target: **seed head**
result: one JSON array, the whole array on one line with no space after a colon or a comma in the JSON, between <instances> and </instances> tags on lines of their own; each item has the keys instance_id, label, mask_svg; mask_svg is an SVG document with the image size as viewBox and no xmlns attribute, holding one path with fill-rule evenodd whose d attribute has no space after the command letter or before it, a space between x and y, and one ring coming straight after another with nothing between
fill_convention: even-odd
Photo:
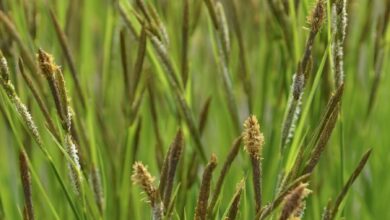
<instances>
[{"instance_id":1,"label":"seed head","mask_svg":"<svg viewBox=\"0 0 390 220\"><path fill-rule=\"evenodd\" d=\"M200 190L199 192L197 204L195 211L194 220L205 220L207 215L207 213L208 201L211 188L211 183L213 172L215 169L217 165L217 158L215 154L212 154L210 160L205 169L203 173Z\"/></svg>"},{"instance_id":2,"label":"seed head","mask_svg":"<svg viewBox=\"0 0 390 220\"><path fill-rule=\"evenodd\" d=\"M0 50L0 83L5 91L10 100L11 101L24 122L27 126L28 129L39 146L42 146L42 142L36 125L32 118L32 117L26 106L24 105L18 96L15 91L14 85L12 83L9 79L9 74L10 76L9 69L7 63L7 61L3 55Z\"/></svg>"},{"instance_id":3,"label":"seed head","mask_svg":"<svg viewBox=\"0 0 390 220\"><path fill-rule=\"evenodd\" d=\"M298 218L299 219L300 214L304 205L303 201L305 197L307 197L310 192L311 194L311 190L307 189L308 184L306 183L302 183L299 185L286 196L284 200L284 205L282 211L282 213L279 219L280 220L294 219Z\"/></svg>"},{"instance_id":4,"label":"seed head","mask_svg":"<svg viewBox=\"0 0 390 220\"><path fill-rule=\"evenodd\" d=\"M59 66L56 65L52 56L41 49L39 49L37 54L38 64L41 70L43 75L48 78L53 77L52 74L54 74L59 70Z\"/></svg>"},{"instance_id":5,"label":"seed head","mask_svg":"<svg viewBox=\"0 0 390 220\"><path fill-rule=\"evenodd\" d=\"M163 204L159 195L158 189L154 186L154 182L155 178L151 176L151 175L147 169L146 165L145 167L141 162L135 162L133 166L133 170L132 179L133 183L139 185L143 190L146 193L148 201L149 201L152 208L152 211L153 219L158 220L162 220L164 211Z\"/></svg>"},{"instance_id":6,"label":"seed head","mask_svg":"<svg viewBox=\"0 0 390 220\"><path fill-rule=\"evenodd\" d=\"M317 33L321 27L325 19L326 13L326 8L325 1L323 0L317 0L316 4L312 11L312 12L308 18L308 22L311 26L312 31L315 33Z\"/></svg>"},{"instance_id":7,"label":"seed head","mask_svg":"<svg viewBox=\"0 0 390 220\"><path fill-rule=\"evenodd\" d=\"M244 123L244 127L243 138L245 146L245 149L249 155L258 159L260 158L261 154L262 147L264 143L264 137L262 133L260 131L260 126L256 117L257 116L251 115Z\"/></svg>"},{"instance_id":8,"label":"seed head","mask_svg":"<svg viewBox=\"0 0 390 220\"><path fill-rule=\"evenodd\" d=\"M172 144L172 152L170 160L174 161L178 161L180 158L181 154L183 150L184 142L184 135L182 130L180 129L179 129Z\"/></svg>"},{"instance_id":9,"label":"seed head","mask_svg":"<svg viewBox=\"0 0 390 220\"><path fill-rule=\"evenodd\" d=\"M3 83L5 83L9 81L9 72L7 62L1 51L0 52L0 67L1 79Z\"/></svg>"},{"instance_id":10,"label":"seed head","mask_svg":"<svg viewBox=\"0 0 390 220\"><path fill-rule=\"evenodd\" d=\"M148 199L153 204L156 199L157 193L157 191L154 185L155 178L151 176L146 166L141 163L143 162L136 162L133 166L133 173L131 178L132 178L133 183L139 185L147 195Z\"/></svg>"},{"instance_id":11,"label":"seed head","mask_svg":"<svg viewBox=\"0 0 390 220\"><path fill-rule=\"evenodd\" d=\"M347 0L343 0L342 7L341 18L341 22L342 38L343 43L344 41L346 36L346 32L348 23L347 4Z\"/></svg>"},{"instance_id":12,"label":"seed head","mask_svg":"<svg viewBox=\"0 0 390 220\"><path fill-rule=\"evenodd\" d=\"M293 89L292 87L294 99L298 100L302 93L303 93L304 85L305 81L304 74L294 74L293 79Z\"/></svg>"},{"instance_id":13,"label":"seed head","mask_svg":"<svg viewBox=\"0 0 390 220\"><path fill-rule=\"evenodd\" d=\"M176 172L178 163L184 146L184 138L183 133L181 129L179 129L173 142L171 145L169 152L168 159L167 163L168 167L166 180L165 187L162 200L163 200L165 207L168 207L171 200L171 196Z\"/></svg>"},{"instance_id":14,"label":"seed head","mask_svg":"<svg viewBox=\"0 0 390 220\"><path fill-rule=\"evenodd\" d=\"M95 196L95 200L101 213L103 212L104 201L104 197L102 189L102 185L101 176L99 170L99 169L94 166L92 169L90 177L91 184L93 187L94 194Z\"/></svg>"},{"instance_id":15,"label":"seed head","mask_svg":"<svg viewBox=\"0 0 390 220\"><path fill-rule=\"evenodd\" d=\"M52 56L39 48L37 56L38 64L40 68L42 75L44 75L47 80L49 84L50 89L53 96L57 111L62 123L63 128L65 129L68 127L66 122L67 114L68 108L67 110L68 103L66 94L65 83L61 72L59 66L56 65Z\"/></svg>"},{"instance_id":16,"label":"seed head","mask_svg":"<svg viewBox=\"0 0 390 220\"><path fill-rule=\"evenodd\" d=\"M79 158L79 154L76 146L72 139L72 137L68 134L67 134L64 141L66 148L67 151L69 155L72 160L72 163L69 162L68 165L69 175L71 179L75 193L78 195L80 195L81 184L82 180L82 176L80 175L81 169L80 161Z\"/></svg>"}]
</instances>

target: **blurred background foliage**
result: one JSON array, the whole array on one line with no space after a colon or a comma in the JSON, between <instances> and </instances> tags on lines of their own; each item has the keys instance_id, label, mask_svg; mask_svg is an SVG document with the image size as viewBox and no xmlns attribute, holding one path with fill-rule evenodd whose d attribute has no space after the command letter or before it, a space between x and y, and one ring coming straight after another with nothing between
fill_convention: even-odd
<instances>
[{"instance_id":1,"label":"blurred background foliage","mask_svg":"<svg viewBox=\"0 0 390 220\"><path fill-rule=\"evenodd\" d=\"M44 118L23 79L17 64L19 56L26 62L21 47L25 48L28 55L34 59L39 47L50 53L63 71L75 116L85 137L81 137L80 148L88 171L92 160L101 171L105 204L103 219L150 219L148 204L142 201L143 195L130 182L131 164L138 159L148 165L152 174L158 176L157 150L159 145L166 151L179 127L184 128L186 143L182 165L179 169L178 180L186 178L186 170L196 148L190 133L183 120L161 64L157 59L149 41L141 76L137 82L132 81L139 43L126 20L120 13L121 8L128 17L136 33L140 33L140 25L134 13L137 9L133 1L117 0L0 0L0 9L13 24L20 37L20 43L1 18L0 27L0 48L10 64L11 78L22 101L26 103L63 178L67 179L65 160L45 127ZM314 191L308 199L305 219L319 219L330 197L334 199L357 164L363 153L373 147L373 152L368 164L348 194L341 214L348 219L390 219L387 201L390 196L390 176L388 170L390 166L390 110L389 45L390 37L388 25L390 3L386 0L348 0L348 26L344 52L345 88L340 117L322 158L311 179L309 188ZM296 8L293 15L291 10L287 10L288 26L281 25L280 18L271 11L269 1L245 0L235 1L238 25L242 33L246 65L242 67L239 43L235 30L234 18L230 5L232 0L222 0L230 31L231 47L229 62L233 93L236 98L240 124L252 113L258 117L265 140L263 159L263 177L264 201L272 201L279 171L281 127L294 73L304 48L308 33L306 18L315 1L311 0L291 1L278 1L286 4L295 2ZM221 165L232 142L241 133L234 126L229 113L221 79L215 35L210 17L204 2L189 0L189 42L188 46L189 76L184 95L197 122L204 104L211 99L208 117L202 137L207 157L215 152ZM18 167L18 150L21 144L26 149L36 174L33 178L33 201L37 219L54 219L54 215L47 205L50 200L60 219L74 219L62 189L39 151L5 100L6 96L2 93L0 123L0 219L22 219L23 196ZM307 143L320 120L326 104L334 89L333 77L328 56L323 71L317 73L323 56L330 52L330 25L328 17L314 44L312 60L312 71L303 101L311 91L315 74L322 74L321 79L304 125L302 138L299 143ZM169 37L168 53L177 73L181 70L182 44L183 1L150 0L149 3L155 7ZM245 154L240 153L228 175L221 194L220 217L228 205L239 179L250 175L250 163ZM192 218L203 168L200 165L194 185L179 197L176 205L178 216ZM79 79L86 105L81 104L69 66L50 15L51 9L66 37ZM25 69L34 80L41 92L55 121L59 125L47 86L42 77L31 69ZM251 219L253 214L252 191L249 180L242 201L240 219ZM134 94L126 94L121 49L126 51L129 83L138 86ZM250 110L242 79L243 67L247 69L252 89L251 106ZM160 142L156 136L151 93L157 111ZM131 107L139 97L141 106L137 113L131 112ZM37 179L47 195L46 199L37 185ZM122 34L125 46L119 41ZM94 160L91 152L97 152ZM124 182L128 188L123 192ZM71 188L68 180L65 187ZM10 123L17 129L11 129Z\"/></svg>"}]
</instances>

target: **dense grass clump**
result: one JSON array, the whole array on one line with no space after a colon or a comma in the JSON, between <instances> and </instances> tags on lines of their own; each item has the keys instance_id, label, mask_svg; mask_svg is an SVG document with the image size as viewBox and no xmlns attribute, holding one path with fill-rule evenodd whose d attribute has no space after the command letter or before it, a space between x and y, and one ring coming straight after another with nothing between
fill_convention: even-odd
<instances>
[{"instance_id":1,"label":"dense grass clump","mask_svg":"<svg viewBox=\"0 0 390 220\"><path fill-rule=\"evenodd\" d=\"M313 219L390 219L386 200L390 197L389 152L390 137L388 132L390 85L389 76L390 2L381 0L250 0L184 0L180 1L152 0L85 0L81 1L1 0L0 8L0 219L184 219L278 219L282 220Z\"/></svg>"}]
</instances>

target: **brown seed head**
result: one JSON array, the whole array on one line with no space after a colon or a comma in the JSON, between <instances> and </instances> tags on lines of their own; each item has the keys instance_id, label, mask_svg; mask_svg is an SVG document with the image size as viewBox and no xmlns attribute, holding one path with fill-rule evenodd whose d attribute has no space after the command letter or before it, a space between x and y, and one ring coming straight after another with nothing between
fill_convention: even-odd
<instances>
[{"instance_id":1,"label":"brown seed head","mask_svg":"<svg viewBox=\"0 0 390 220\"><path fill-rule=\"evenodd\" d=\"M131 178L132 178L133 183L139 185L147 195L151 203L155 203L153 202L156 201L157 191L153 184L155 179L156 178L152 177L147 168L147 167L142 164L142 162L135 162L133 166L133 173Z\"/></svg>"},{"instance_id":2,"label":"brown seed head","mask_svg":"<svg viewBox=\"0 0 390 220\"><path fill-rule=\"evenodd\" d=\"M37 54L38 64L41 70L43 75L48 78L52 77L52 74L54 74L59 70L59 66L56 65L52 56L41 49L39 49Z\"/></svg>"},{"instance_id":3,"label":"brown seed head","mask_svg":"<svg viewBox=\"0 0 390 220\"><path fill-rule=\"evenodd\" d=\"M251 115L244 123L244 127L243 138L245 146L245 150L250 154L250 156L254 157L258 159L260 158L261 154L262 147L264 143L264 137L262 133L260 131L260 126L256 117L257 116Z\"/></svg>"},{"instance_id":4,"label":"brown seed head","mask_svg":"<svg viewBox=\"0 0 390 220\"><path fill-rule=\"evenodd\" d=\"M172 144L172 151L171 160L177 161L179 160L183 149L184 143L184 135L182 129L179 129L174 140Z\"/></svg>"},{"instance_id":5,"label":"brown seed head","mask_svg":"<svg viewBox=\"0 0 390 220\"><path fill-rule=\"evenodd\" d=\"M194 220L205 220L207 215L207 212L208 202L211 186L212 175L214 170L217 165L217 158L215 154L212 154L210 160L205 169L203 173L203 175L200 189L198 197L197 205L195 209L195 211Z\"/></svg>"},{"instance_id":6,"label":"brown seed head","mask_svg":"<svg viewBox=\"0 0 390 220\"><path fill-rule=\"evenodd\" d=\"M312 31L316 33L318 32L322 25L326 15L326 8L325 1L323 0L317 0L316 4L308 18L308 22L311 26Z\"/></svg>"},{"instance_id":7,"label":"brown seed head","mask_svg":"<svg viewBox=\"0 0 390 220\"><path fill-rule=\"evenodd\" d=\"M311 192L308 188L307 190L308 183L302 183L299 185L286 196L284 200L284 205L282 211L282 213L279 219L280 220L286 220L297 216L296 214L300 212L302 208L303 200Z\"/></svg>"},{"instance_id":8,"label":"brown seed head","mask_svg":"<svg viewBox=\"0 0 390 220\"><path fill-rule=\"evenodd\" d=\"M174 183L174 180L177 168L179 161L184 145L184 135L182 129L179 129L171 146L169 150L168 160L167 163L168 167L166 180L164 192L163 196L163 200L165 207L168 207L171 200L171 196Z\"/></svg>"}]
</instances>

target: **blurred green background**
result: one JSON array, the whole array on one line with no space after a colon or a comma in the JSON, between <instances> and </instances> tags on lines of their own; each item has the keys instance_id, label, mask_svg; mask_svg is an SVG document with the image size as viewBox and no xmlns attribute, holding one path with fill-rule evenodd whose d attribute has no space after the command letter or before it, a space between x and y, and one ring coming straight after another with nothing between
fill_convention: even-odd
<instances>
[{"instance_id":1,"label":"blurred green background","mask_svg":"<svg viewBox=\"0 0 390 220\"><path fill-rule=\"evenodd\" d=\"M160 144L166 152L179 126L184 128L186 144L182 165L179 169L177 183L186 176L186 169L196 148L188 128L183 120L162 66L148 40L148 50L139 81L133 82L133 68L136 62L138 43L120 11L122 7L138 34L141 27L133 11L139 11L133 1L99 0L0 0L0 8L13 24L22 41L17 41L2 19L0 23L0 48L7 59L17 93L28 107L44 139L45 144L66 183L66 188L70 189L65 160L53 138L45 127L44 119L17 67L17 61L24 46L33 59L39 47L50 53L63 70L76 121L83 125L77 129L85 135L80 146L88 171L92 160L101 171L105 204L102 219L150 219L149 207L139 189L130 183L131 165L136 159L147 164L152 174L158 178L159 170L156 161L156 145ZM389 129L390 113L389 45L390 37L388 25L390 3L386 0L348 0L348 24L344 55L345 88L339 120L318 166L312 176L309 188L314 191L308 198L304 219L319 219L329 199L335 198L363 155L370 148L374 148L369 162L349 192L342 206L342 215L347 219L390 219L388 204L390 196L390 140ZM242 81L243 68L240 61L241 56L230 5L232 0L222 0L228 24L231 48L229 70L241 124L251 113L258 117L265 140L263 156L263 179L264 201L272 201L279 171L281 126L293 76L303 52L308 33L306 18L315 1L311 0L298 0L295 16L289 11L289 27L292 34L286 37L277 17L270 10L269 1L251 0L236 1L238 21L242 34L247 70L252 88L252 110L248 109L248 101ZM214 152L222 165L232 142L241 132L235 129L228 110L221 77L215 35L208 11L203 1L189 0L190 31L188 48L189 78L184 95L197 122L204 103L211 97L209 113L202 139L208 157ZM63 191L43 156L19 121L16 113L6 100L6 95L2 90L0 122L0 219L22 219L23 195L18 166L18 149L22 146L27 149L35 175L33 179L33 202L37 219L55 219L55 211L60 219L75 219ZM303 136L299 143L307 143L320 120L333 89L333 77L329 63L330 25L328 17L314 44L311 75L305 91L302 108L306 108L306 97L314 88L312 83L317 73L322 75L303 128ZM169 38L168 53L177 73L181 70L182 44L183 1L150 0L166 28ZM240 179L250 176L250 161L245 153L241 151L229 172L222 191L218 219L222 216ZM49 13L52 9L67 39L87 105L84 109L78 99L68 64ZM203 169L201 165L195 184L178 197L175 217L192 218ZM135 103L125 92L121 48L126 51L130 84L140 83L134 96L140 99L140 110L135 114L127 110ZM251 181L247 181L245 195L242 199L239 219L253 219L253 209ZM40 76L44 86L39 88L54 120L60 126L45 80ZM158 143L155 130L156 123L153 117L150 87L152 87L158 119L158 128L162 143ZM318 69L323 56L327 56L323 70ZM374 101L370 104L370 98L373 88L377 88ZM32 78L40 75L26 68ZM84 219L98 219L95 212ZM120 42L121 33L125 40L126 48ZM87 198L87 210L94 203ZM385 25L385 33L379 32L381 25ZM134 140L139 126L139 139ZM295 2L279 0L281 4ZM82 203L74 198L77 206ZM53 208L47 208L50 202Z\"/></svg>"}]
</instances>

